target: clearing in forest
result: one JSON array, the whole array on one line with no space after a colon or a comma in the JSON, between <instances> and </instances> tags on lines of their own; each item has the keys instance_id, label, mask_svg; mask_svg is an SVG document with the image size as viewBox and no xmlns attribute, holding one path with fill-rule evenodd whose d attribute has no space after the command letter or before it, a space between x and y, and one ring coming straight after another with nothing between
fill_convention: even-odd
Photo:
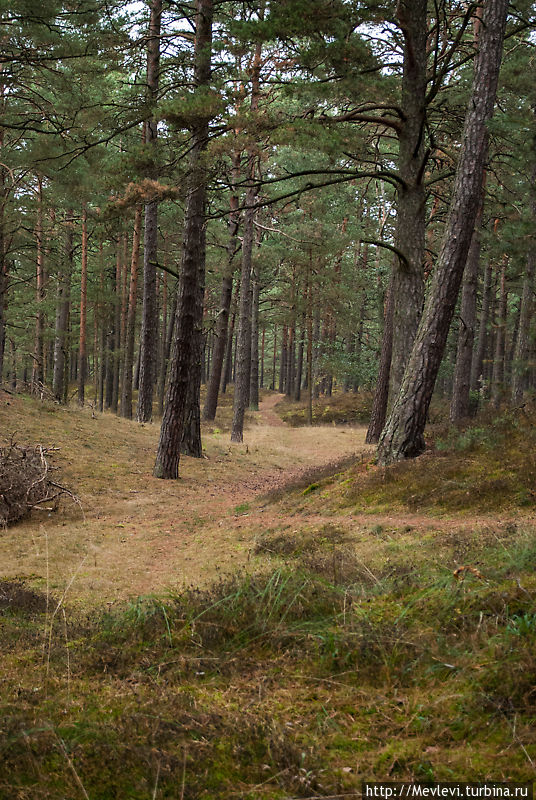
<instances>
[{"instance_id":1,"label":"clearing in forest","mask_svg":"<svg viewBox=\"0 0 536 800\"><path fill-rule=\"evenodd\" d=\"M364 443L365 428L325 426L293 428L284 425L273 409L282 396L268 393L256 414L251 412L244 444L230 444L228 430L218 428L218 421L203 432L204 459L182 458L179 481L162 481L152 476L159 427L157 423L142 426L109 414L94 416L90 410L37 402L25 396L3 396L0 412L3 430L14 434L17 441L39 442L59 448L57 461L67 482L80 497L84 513L66 503L61 513L34 512L30 518L4 532L0 540L0 553L3 577L24 577L43 589L48 578L49 589L62 591L76 571L69 595L97 604L153 593L161 593L191 584L203 584L224 573L252 564L256 527L268 528L274 524L269 508L263 509L257 498L292 480L307 481L308 472L344 459L371 451Z\"/></svg>"}]
</instances>

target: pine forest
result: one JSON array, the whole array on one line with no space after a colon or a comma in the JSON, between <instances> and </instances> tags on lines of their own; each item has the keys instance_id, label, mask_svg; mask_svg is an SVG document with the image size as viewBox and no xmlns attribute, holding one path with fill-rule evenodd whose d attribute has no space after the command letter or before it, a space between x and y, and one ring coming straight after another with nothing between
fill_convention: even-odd
<instances>
[{"instance_id":1,"label":"pine forest","mask_svg":"<svg viewBox=\"0 0 536 800\"><path fill-rule=\"evenodd\" d=\"M415 787L458 787L456 797L531 798L536 757L536 3L525 0L7 0L0 13L0 751L0 799L304 800L408 796Z\"/></svg>"}]
</instances>

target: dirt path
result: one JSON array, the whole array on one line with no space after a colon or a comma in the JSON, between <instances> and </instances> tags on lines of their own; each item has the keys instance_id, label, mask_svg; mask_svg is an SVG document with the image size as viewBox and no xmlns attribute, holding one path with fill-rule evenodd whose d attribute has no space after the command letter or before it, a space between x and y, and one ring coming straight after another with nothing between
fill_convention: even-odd
<instances>
[{"instance_id":1,"label":"dirt path","mask_svg":"<svg viewBox=\"0 0 536 800\"><path fill-rule=\"evenodd\" d=\"M151 475L159 431L158 424L142 426L109 414L91 416L90 411L52 406L46 415L42 407L17 400L3 410L5 428L25 430L29 440L49 442L59 447L66 484L75 488L83 503L85 519L77 507L68 507L59 514L36 514L16 527L6 530L0 538L0 559L3 577L23 577L60 594L76 573L69 594L84 600L84 604L110 602L142 594L163 593L189 583L205 584L221 574L252 565L255 535L284 521L276 506L267 506L261 497L312 469L370 449L364 444L365 428L334 427L294 428L284 425L274 410L282 395L270 394L261 401L259 413L249 414L243 444L231 444L228 430L207 426L203 431L204 459L182 458L179 481L161 481Z\"/></svg>"},{"instance_id":2,"label":"dirt path","mask_svg":"<svg viewBox=\"0 0 536 800\"><path fill-rule=\"evenodd\" d=\"M285 424L279 415L274 410L275 406L282 400L284 399L285 395L279 394L273 394L265 397L259 404L259 410L263 424L275 427L285 427Z\"/></svg>"}]
</instances>

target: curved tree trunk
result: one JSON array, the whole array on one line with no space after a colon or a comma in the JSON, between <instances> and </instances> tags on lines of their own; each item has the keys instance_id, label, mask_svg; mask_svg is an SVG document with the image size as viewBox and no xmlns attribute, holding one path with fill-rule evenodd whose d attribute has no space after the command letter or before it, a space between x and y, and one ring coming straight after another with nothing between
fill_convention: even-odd
<instances>
[{"instance_id":1,"label":"curved tree trunk","mask_svg":"<svg viewBox=\"0 0 536 800\"><path fill-rule=\"evenodd\" d=\"M508 6L508 0L489 0L485 7L479 50L475 60L475 70L472 93L464 125L463 142L456 174L453 196L443 242L421 322L405 372L401 388L379 443L378 458L380 464L386 464L404 458L418 455L425 449L424 432L429 406L451 323L470 245L482 189L483 174L488 148L488 122L492 117L498 81Z\"/></svg>"}]
</instances>

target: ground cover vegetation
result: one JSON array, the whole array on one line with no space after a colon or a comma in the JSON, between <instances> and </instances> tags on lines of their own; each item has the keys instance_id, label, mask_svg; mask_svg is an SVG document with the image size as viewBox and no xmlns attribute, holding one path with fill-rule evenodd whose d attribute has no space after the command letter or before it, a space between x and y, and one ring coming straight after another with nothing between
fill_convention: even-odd
<instances>
[{"instance_id":1,"label":"ground cover vegetation","mask_svg":"<svg viewBox=\"0 0 536 800\"><path fill-rule=\"evenodd\" d=\"M14 0L0 14L0 518L0 613L2 653L0 684L0 796L8 798L249 798L253 800L355 796L362 780L532 780L535 768L535 594L534 565L536 336L534 327L536 178L534 59L536 8L529 0L350 2L346 0L195 0L191 3L82 0Z\"/></svg>"}]
</instances>

